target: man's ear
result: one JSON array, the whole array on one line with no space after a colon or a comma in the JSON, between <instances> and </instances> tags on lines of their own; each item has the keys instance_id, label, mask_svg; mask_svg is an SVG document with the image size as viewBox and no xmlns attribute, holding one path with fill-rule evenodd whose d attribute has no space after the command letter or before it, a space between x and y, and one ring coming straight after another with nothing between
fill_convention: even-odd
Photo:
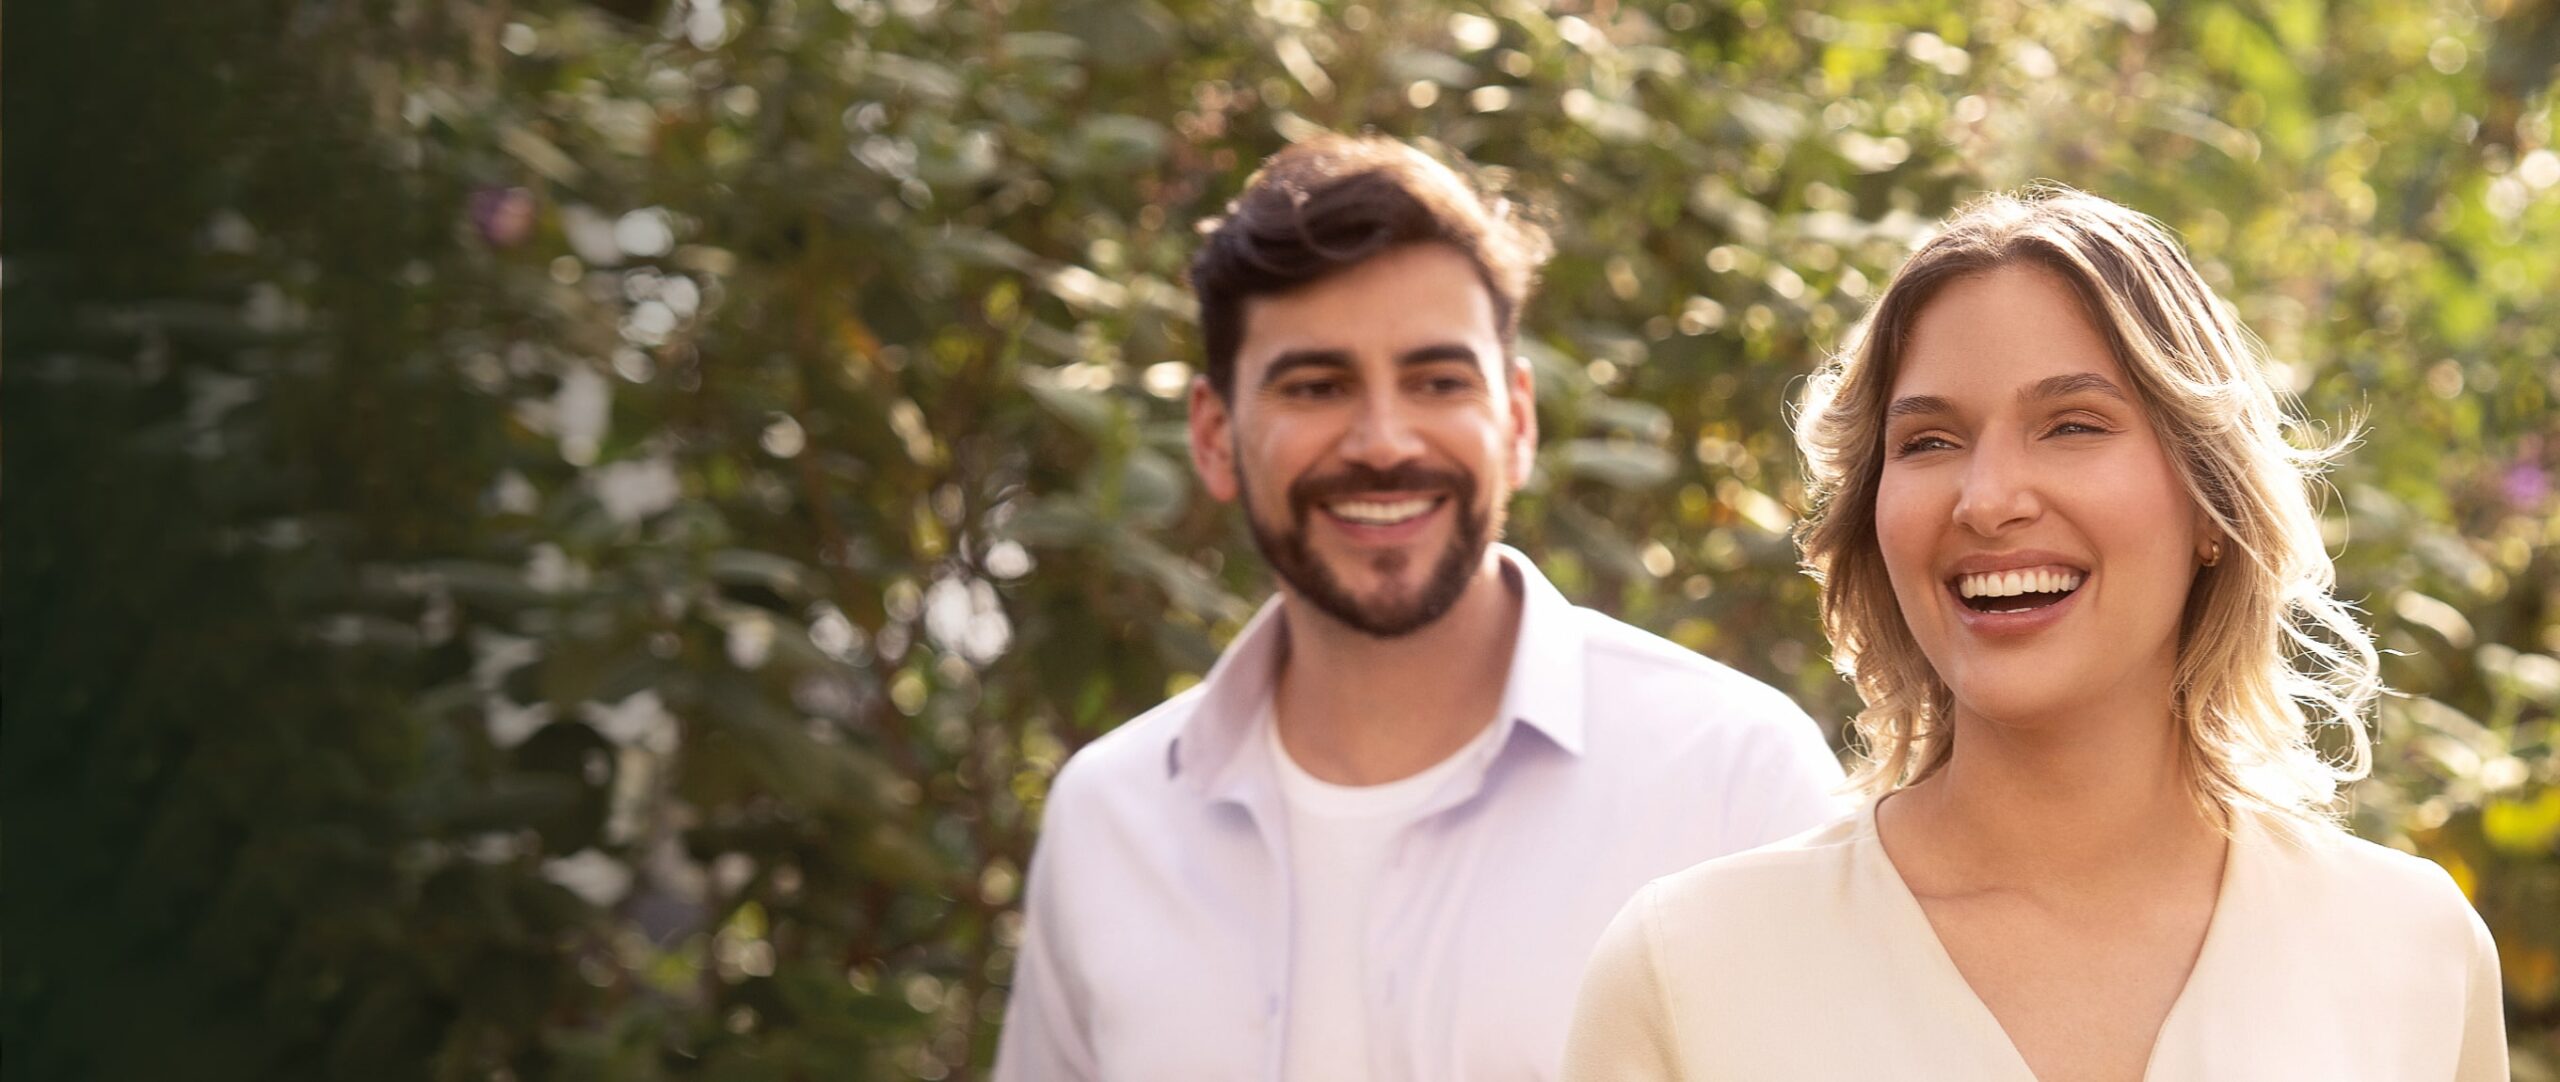
<instances>
[{"instance_id":1,"label":"man's ear","mask_svg":"<svg viewBox=\"0 0 2560 1082\"><path fill-rule=\"evenodd\" d=\"M1514 355L1507 366L1511 401L1510 463L1512 484L1516 487L1526 483L1535 459L1539 435L1535 394L1535 383L1530 364L1524 356Z\"/></svg>"},{"instance_id":2,"label":"man's ear","mask_svg":"<svg viewBox=\"0 0 2560 1082\"><path fill-rule=\"evenodd\" d=\"M1209 495L1220 502L1232 502L1238 495L1237 465L1234 459L1233 419L1229 403L1216 390L1206 375L1196 376L1189 390L1188 443L1193 465Z\"/></svg>"}]
</instances>

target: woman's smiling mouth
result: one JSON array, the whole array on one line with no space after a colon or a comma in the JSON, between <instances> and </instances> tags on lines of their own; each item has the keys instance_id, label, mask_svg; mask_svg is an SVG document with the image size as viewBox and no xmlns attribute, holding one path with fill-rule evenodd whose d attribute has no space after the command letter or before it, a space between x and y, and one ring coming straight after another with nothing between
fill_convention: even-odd
<instances>
[{"instance_id":1,"label":"woman's smiling mouth","mask_svg":"<svg viewBox=\"0 0 2560 1082\"><path fill-rule=\"evenodd\" d=\"M2087 573L2071 567L2048 565L2000 571L1979 572L1955 576L1948 584L1965 606L1977 612L1990 613L2020 612L2052 605L2073 593L2086 581Z\"/></svg>"}]
</instances>

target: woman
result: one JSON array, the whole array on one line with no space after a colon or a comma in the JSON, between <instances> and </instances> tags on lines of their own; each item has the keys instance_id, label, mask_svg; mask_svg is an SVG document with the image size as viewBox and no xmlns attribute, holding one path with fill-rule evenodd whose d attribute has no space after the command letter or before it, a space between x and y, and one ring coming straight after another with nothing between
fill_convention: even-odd
<instances>
[{"instance_id":1,"label":"woman","mask_svg":"<svg viewBox=\"0 0 2560 1082\"><path fill-rule=\"evenodd\" d=\"M1878 301L1859 344L1814 381L1799 421L1816 501L1801 537L1839 665L1861 692L1866 807L1830 827L1654 882L1622 911L1590 964L1568 1050L1569 1079L2481 1080L2507 1077L2496 959L2486 930L2450 878L2431 863L2350 837L2330 820L2338 787L2367 769L2362 713L2376 691L2374 649L2332 588L2308 481L2322 454L2297 450L2262 353L2159 225L2114 203L2066 189L1977 201L1913 256Z\"/></svg>"}]
</instances>

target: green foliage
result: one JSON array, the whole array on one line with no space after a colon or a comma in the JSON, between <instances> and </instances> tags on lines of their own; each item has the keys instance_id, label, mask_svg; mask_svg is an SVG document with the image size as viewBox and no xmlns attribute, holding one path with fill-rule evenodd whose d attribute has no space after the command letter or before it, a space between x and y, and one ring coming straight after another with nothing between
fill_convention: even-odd
<instances>
[{"instance_id":1,"label":"green foliage","mask_svg":"<svg viewBox=\"0 0 2560 1082\"><path fill-rule=\"evenodd\" d=\"M966 1077L990 1056L1041 793L1071 749L1197 678L1267 586L1231 513L1194 495L1179 424L1196 348L1181 274L1194 234L1260 158L1305 131L1370 127L1466 154L1555 212L1562 247L1524 329L1547 439L1512 532L1570 594L1770 680L1834 723L1855 704L1830 670L1786 533L1803 498L1783 406L1928 224L1972 193L2049 176L2161 216L2279 357L2311 416L2370 428L2334 479L2342 576L2392 648L2376 778L2359 790L2354 826L2451 867L2499 936L2521 1077L2552 1077L2560 1046L2560 529L2557 525L2560 127L2552 108L2560 13L2548 0L2085 2L1585 5L1042 0L186 5L163 0L112 14L64 4L20 11L9 119L7 584L9 953L0 993L14 1067L34 1077Z\"/></svg>"}]
</instances>

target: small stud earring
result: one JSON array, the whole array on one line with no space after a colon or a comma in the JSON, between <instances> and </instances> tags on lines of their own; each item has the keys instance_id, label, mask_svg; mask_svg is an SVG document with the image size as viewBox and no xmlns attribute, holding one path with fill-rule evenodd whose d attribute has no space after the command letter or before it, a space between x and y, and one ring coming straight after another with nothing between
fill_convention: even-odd
<instances>
[{"instance_id":1,"label":"small stud earring","mask_svg":"<svg viewBox=\"0 0 2560 1082\"><path fill-rule=\"evenodd\" d=\"M2212 567L2218 565L2222 557L2222 541L2217 538L2208 542L2208 546L2202 557L2202 564L2206 567Z\"/></svg>"}]
</instances>

